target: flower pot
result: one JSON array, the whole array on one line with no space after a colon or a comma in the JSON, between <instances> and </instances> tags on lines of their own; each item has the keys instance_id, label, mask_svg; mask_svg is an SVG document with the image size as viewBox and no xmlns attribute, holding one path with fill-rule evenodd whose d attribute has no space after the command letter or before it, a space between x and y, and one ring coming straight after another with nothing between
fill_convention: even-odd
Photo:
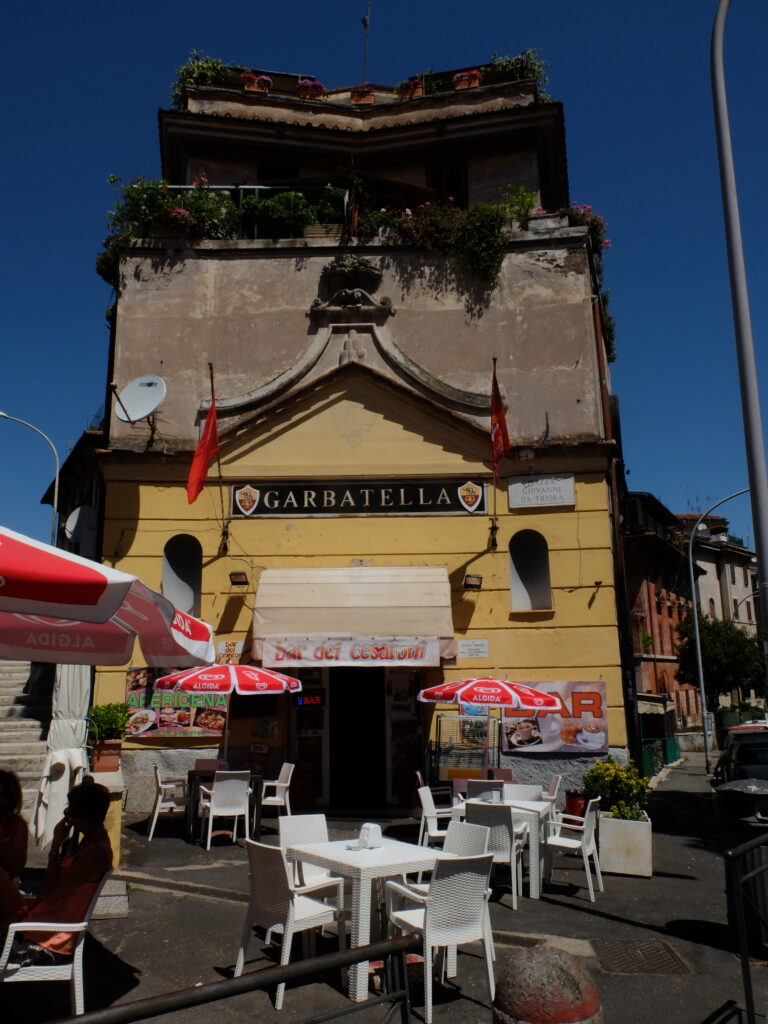
<instances>
[{"instance_id":1,"label":"flower pot","mask_svg":"<svg viewBox=\"0 0 768 1024\"><path fill-rule=\"evenodd\" d=\"M351 94L351 100L354 105L373 104L375 100L375 96L373 92L369 93Z\"/></svg>"},{"instance_id":2,"label":"flower pot","mask_svg":"<svg viewBox=\"0 0 768 1024\"><path fill-rule=\"evenodd\" d=\"M601 812L599 818L599 831L598 840L600 865L602 872L645 877L652 877L652 824L646 814L645 820L633 821L613 818L606 812Z\"/></svg>"},{"instance_id":3,"label":"flower pot","mask_svg":"<svg viewBox=\"0 0 768 1024\"><path fill-rule=\"evenodd\" d=\"M479 79L466 79L458 81L454 86L456 90L460 90L477 87L481 84Z\"/></svg>"},{"instance_id":4,"label":"flower pot","mask_svg":"<svg viewBox=\"0 0 768 1024\"><path fill-rule=\"evenodd\" d=\"M93 772L110 772L119 770L122 739L94 740L91 755L91 767Z\"/></svg>"},{"instance_id":5,"label":"flower pot","mask_svg":"<svg viewBox=\"0 0 768 1024\"><path fill-rule=\"evenodd\" d=\"M398 95L401 100L408 100L420 97L424 95L424 83L422 79L414 82L410 82L406 85L400 88Z\"/></svg>"},{"instance_id":6,"label":"flower pot","mask_svg":"<svg viewBox=\"0 0 768 1024\"><path fill-rule=\"evenodd\" d=\"M586 796L573 791L567 791L565 797L565 813L573 816L583 817L585 813L587 802Z\"/></svg>"}]
</instances>

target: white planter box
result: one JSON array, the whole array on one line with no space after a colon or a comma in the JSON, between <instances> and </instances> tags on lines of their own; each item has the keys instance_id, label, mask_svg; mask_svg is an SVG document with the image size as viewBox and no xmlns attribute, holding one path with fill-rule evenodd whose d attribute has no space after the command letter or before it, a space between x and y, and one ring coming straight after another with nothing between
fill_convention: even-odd
<instances>
[{"instance_id":1,"label":"white planter box","mask_svg":"<svg viewBox=\"0 0 768 1024\"><path fill-rule=\"evenodd\" d=\"M652 876L652 827L650 819L639 821L631 821L612 818L605 812L601 812L599 823L599 857L601 870L610 873L647 877Z\"/></svg>"}]
</instances>

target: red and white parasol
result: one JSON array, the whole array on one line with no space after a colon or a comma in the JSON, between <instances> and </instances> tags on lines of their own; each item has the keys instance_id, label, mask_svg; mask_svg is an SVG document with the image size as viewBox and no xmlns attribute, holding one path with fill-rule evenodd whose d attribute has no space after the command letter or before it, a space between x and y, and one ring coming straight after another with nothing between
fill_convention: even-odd
<instances>
[{"instance_id":1,"label":"red and white parasol","mask_svg":"<svg viewBox=\"0 0 768 1024\"><path fill-rule=\"evenodd\" d=\"M556 711L561 709L560 699L555 695L548 694L526 684L486 677L477 677L468 679L440 684L421 691L418 695L418 701L429 703L462 703L495 707L505 706L523 710L538 711Z\"/></svg>"},{"instance_id":2,"label":"red and white parasol","mask_svg":"<svg viewBox=\"0 0 768 1024\"><path fill-rule=\"evenodd\" d=\"M203 693L221 693L228 694L234 692L241 695L269 695L287 692L296 693L302 691L302 684L298 679L272 670L250 665L228 663L179 672L158 679L155 683L155 689Z\"/></svg>"},{"instance_id":3,"label":"red and white parasol","mask_svg":"<svg viewBox=\"0 0 768 1024\"><path fill-rule=\"evenodd\" d=\"M0 659L91 665L121 665L130 662L137 635L147 665L157 667L209 665L216 659L211 626L174 608L172 604L135 577L0 527Z\"/></svg>"}]
</instances>

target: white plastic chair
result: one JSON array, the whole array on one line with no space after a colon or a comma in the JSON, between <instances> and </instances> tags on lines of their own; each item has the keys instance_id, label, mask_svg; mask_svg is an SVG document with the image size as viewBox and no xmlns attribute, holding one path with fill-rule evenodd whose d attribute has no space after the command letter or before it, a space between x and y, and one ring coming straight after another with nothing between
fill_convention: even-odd
<instances>
[{"instance_id":1,"label":"white plastic chair","mask_svg":"<svg viewBox=\"0 0 768 1024\"><path fill-rule=\"evenodd\" d=\"M250 771L240 772L216 771L211 789L200 785L200 815L208 817L208 824L206 849L210 850L213 821L214 817L230 817L234 818L232 839L234 843L237 836L237 819L243 816L245 837L249 839L249 821Z\"/></svg>"},{"instance_id":2,"label":"white plastic chair","mask_svg":"<svg viewBox=\"0 0 768 1024\"><path fill-rule=\"evenodd\" d=\"M155 798L148 835L148 843L152 840L158 817L161 811L168 811L185 810L187 801L187 781L182 778L170 778L162 780L158 766L153 764L155 784Z\"/></svg>"},{"instance_id":3,"label":"white plastic chair","mask_svg":"<svg viewBox=\"0 0 768 1024\"><path fill-rule=\"evenodd\" d=\"M437 808L444 809L453 805L453 787L450 782L442 784L429 786L431 792ZM421 771L416 770L417 788L421 788L427 785Z\"/></svg>"},{"instance_id":4,"label":"white plastic chair","mask_svg":"<svg viewBox=\"0 0 768 1024\"><path fill-rule=\"evenodd\" d=\"M84 1011L83 976L83 950L86 931L99 897L105 884L112 874L111 869L104 876L98 885L82 921L63 923L59 922L21 921L9 925L4 947L0 956L0 982L61 981L70 981L71 1005L74 1009L74 1015L82 1015ZM20 966L11 960L12 943L17 933L32 936L37 932L46 933L69 932L77 934L77 943L71 960L61 964Z\"/></svg>"},{"instance_id":5,"label":"white plastic chair","mask_svg":"<svg viewBox=\"0 0 768 1024\"><path fill-rule=\"evenodd\" d=\"M581 852L591 901L595 902L589 859L591 855L593 861L598 888L600 892L604 891L595 839L595 834L600 797L589 800L583 817L565 814L560 814L558 820L548 822L548 834L545 841L545 856L548 878L552 879L553 870L552 863L552 851L557 850L570 853Z\"/></svg>"},{"instance_id":6,"label":"white plastic chair","mask_svg":"<svg viewBox=\"0 0 768 1024\"><path fill-rule=\"evenodd\" d=\"M333 907L304 895L300 895L291 888L291 873L281 848L246 840L250 874L250 896L234 973L236 978L242 974L246 952L254 926L265 928L267 944L271 941L272 932L282 933L281 967L289 963L293 937L296 933L331 924L337 917L337 912ZM279 983L276 994L275 1009L282 1009L285 983ZM343 928L339 925L339 944L341 949L345 937ZM342 886L339 886L338 899L342 899Z\"/></svg>"},{"instance_id":7,"label":"white plastic chair","mask_svg":"<svg viewBox=\"0 0 768 1024\"><path fill-rule=\"evenodd\" d=\"M264 780L262 784L261 803L262 808L266 806L278 806L278 816L281 808L285 808L287 815L291 814L289 789L295 765L285 761L276 780ZM268 796L267 787L274 788L275 792ZM254 813L254 828L255 830L256 807Z\"/></svg>"},{"instance_id":8,"label":"white plastic chair","mask_svg":"<svg viewBox=\"0 0 768 1024\"><path fill-rule=\"evenodd\" d=\"M555 821L559 819L560 813L557 804L560 789L562 782L562 775L556 774L551 774L547 790L542 793L542 799L547 801L551 804L550 816L550 820Z\"/></svg>"},{"instance_id":9,"label":"white plastic chair","mask_svg":"<svg viewBox=\"0 0 768 1024\"><path fill-rule=\"evenodd\" d=\"M440 948L450 950L462 944L479 940L483 942L491 1002L495 994L491 935L489 929L487 907L489 894L488 883L494 857L489 854L467 858L442 859L436 864L428 893L422 897L398 882L390 881L386 883L387 911L392 930L396 928L405 933L414 932L423 935L425 1010L425 1023L432 1024L432 991L433 953ZM420 904L413 909L395 909L393 902L403 898ZM449 975L456 970L449 955Z\"/></svg>"},{"instance_id":10,"label":"white plastic chair","mask_svg":"<svg viewBox=\"0 0 768 1024\"><path fill-rule=\"evenodd\" d=\"M518 908L518 895L522 890L522 869L523 851L528 838L528 823L514 820L512 808L501 805L489 804L468 804L466 820L470 823L485 826L489 831L488 850L493 856L494 864L503 863L509 866L513 910Z\"/></svg>"},{"instance_id":11,"label":"white plastic chair","mask_svg":"<svg viewBox=\"0 0 768 1024\"><path fill-rule=\"evenodd\" d=\"M498 800L502 799L505 783L501 780L467 779L467 799L487 800L489 801L493 799L493 793L499 793Z\"/></svg>"},{"instance_id":12,"label":"white plastic chair","mask_svg":"<svg viewBox=\"0 0 768 1024\"><path fill-rule=\"evenodd\" d=\"M310 843L328 842L328 831L325 814L319 814L293 815L281 816L278 821L279 843L280 848L284 853L288 847ZM323 891L333 890L337 896L340 884L343 892L344 879L339 876L333 876L327 868L296 861L293 866L293 879L290 887L298 894L314 893L318 895ZM343 908L340 902L337 907L340 912Z\"/></svg>"},{"instance_id":13,"label":"white plastic chair","mask_svg":"<svg viewBox=\"0 0 768 1024\"><path fill-rule=\"evenodd\" d=\"M541 801L543 798L543 787L539 785L509 783L505 783L503 790L503 799L506 801Z\"/></svg>"},{"instance_id":14,"label":"white plastic chair","mask_svg":"<svg viewBox=\"0 0 768 1024\"><path fill-rule=\"evenodd\" d=\"M422 811L420 827L418 838L418 845L429 846L435 844L442 844L446 834L445 829L440 827L439 822L444 821L449 821L456 816L457 810L452 807L437 809L430 789L426 785L417 789Z\"/></svg>"}]
</instances>

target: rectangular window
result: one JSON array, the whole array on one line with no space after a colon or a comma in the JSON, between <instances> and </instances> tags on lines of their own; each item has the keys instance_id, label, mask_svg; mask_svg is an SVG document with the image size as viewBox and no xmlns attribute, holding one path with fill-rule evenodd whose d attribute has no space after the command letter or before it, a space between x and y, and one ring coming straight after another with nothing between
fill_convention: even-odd
<instances>
[{"instance_id":1,"label":"rectangular window","mask_svg":"<svg viewBox=\"0 0 768 1024\"><path fill-rule=\"evenodd\" d=\"M735 566L732 562L729 567L730 582L735 585L736 579L736 575Z\"/></svg>"},{"instance_id":2,"label":"rectangular window","mask_svg":"<svg viewBox=\"0 0 768 1024\"><path fill-rule=\"evenodd\" d=\"M750 601L747 601L746 604L747 617L748 621L753 622L753 617L751 603Z\"/></svg>"},{"instance_id":3,"label":"rectangular window","mask_svg":"<svg viewBox=\"0 0 768 1024\"><path fill-rule=\"evenodd\" d=\"M749 586L748 579L748 570L746 566L742 567L743 579L743 584L746 588Z\"/></svg>"},{"instance_id":4,"label":"rectangular window","mask_svg":"<svg viewBox=\"0 0 768 1024\"><path fill-rule=\"evenodd\" d=\"M738 602L735 598L733 601L733 619L738 621L739 617L739 613Z\"/></svg>"}]
</instances>

